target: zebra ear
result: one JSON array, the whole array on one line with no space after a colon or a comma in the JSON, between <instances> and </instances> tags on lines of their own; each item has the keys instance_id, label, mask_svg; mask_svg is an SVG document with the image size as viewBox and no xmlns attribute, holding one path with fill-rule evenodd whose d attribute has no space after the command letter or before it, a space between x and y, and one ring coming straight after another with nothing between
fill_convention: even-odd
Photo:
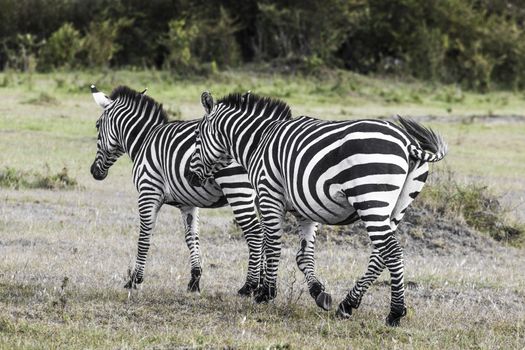
<instances>
[{"instance_id":1,"label":"zebra ear","mask_svg":"<svg viewBox=\"0 0 525 350\"><path fill-rule=\"evenodd\" d=\"M91 92L93 97L95 101L100 107L104 108L109 105L112 101L103 93L99 91L98 90L95 86L96 85L91 85Z\"/></svg>"},{"instance_id":2,"label":"zebra ear","mask_svg":"<svg viewBox=\"0 0 525 350\"><path fill-rule=\"evenodd\" d=\"M147 93L148 88L146 88L139 94L144 95Z\"/></svg>"},{"instance_id":3,"label":"zebra ear","mask_svg":"<svg viewBox=\"0 0 525 350\"><path fill-rule=\"evenodd\" d=\"M201 102L205 110L207 116L212 110L214 105L212 94L206 91L202 93L201 98Z\"/></svg>"}]
</instances>

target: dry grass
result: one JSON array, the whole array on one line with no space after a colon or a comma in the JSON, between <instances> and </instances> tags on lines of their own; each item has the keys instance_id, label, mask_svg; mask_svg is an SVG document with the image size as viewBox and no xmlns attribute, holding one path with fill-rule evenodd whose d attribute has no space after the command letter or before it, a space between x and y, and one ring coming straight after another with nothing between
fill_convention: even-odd
<instances>
[{"instance_id":1,"label":"dry grass","mask_svg":"<svg viewBox=\"0 0 525 350\"><path fill-rule=\"evenodd\" d=\"M143 286L129 297L123 287L128 266L132 264L136 248L137 218L133 193L119 192L114 196L111 186L102 183L97 190L57 192L3 190L0 214L0 252L2 270L0 274L0 348L151 348L195 347L288 348L487 348L522 348L525 344L525 310L524 299L525 275L519 272L525 262L522 251L494 246L482 255L473 251L457 251L454 255L412 254L406 255L409 315L398 330L382 325L390 304L387 274L369 291L354 318L346 321L337 320L332 312L321 312L308 295L302 276L295 266L294 254L298 241L296 236L286 237L280 274L280 286L278 299L269 305L254 305L251 300L236 297L235 292L242 284L246 268L247 249L243 241L228 234L232 229L227 209L203 211L201 234L204 258L203 291L201 295L188 294L185 289L189 278L188 256L177 211L165 207L160 215ZM330 240L320 240L318 244L318 271L338 302L365 268L368 251Z\"/></svg>"},{"instance_id":2,"label":"dry grass","mask_svg":"<svg viewBox=\"0 0 525 350\"><path fill-rule=\"evenodd\" d=\"M13 76L9 86L1 87L0 126L0 170L9 167L24 173L54 173L65 167L80 186L67 191L0 188L0 349L33 348L250 348L317 348L525 349L525 256L521 250L489 243L480 250L470 245L481 241L456 235L450 250L443 232L435 238L421 227L407 228L412 240L403 240L404 244L426 239L437 249L407 249L406 262L408 316L399 329L383 326L389 303L388 273L372 287L355 316L347 321L336 320L333 312L321 312L311 299L293 258L299 241L295 235L286 235L277 301L268 305L256 305L235 295L246 273L247 247L232 225L229 209L202 211L201 235L204 264L201 296L186 293L189 276L188 256L177 210L165 207L160 214L142 288L130 296L122 287L136 252L138 221L135 190L131 182L130 161L122 158L110 171L109 177L102 183L93 180L88 171L96 151L95 120L100 114L86 88L94 81L106 91L122 82L138 89L148 86L152 95L183 120L203 115L197 99L203 89L210 89L218 95L235 90L250 90L287 99L298 114L305 113L326 118L346 118L385 116L397 113L414 116L439 115L431 124L444 133L451 144L451 153L435 169L448 164L460 177L480 179L500 189L512 191L512 203L523 203L523 121L509 123L463 122L471 114L514 114L523 112L523 96L506 92L484 95L465 93L457 101L458 89L355 76L333 77L325 81L293 77L260 77L244 72L223 73L212 81L173 81L159 72L111 72L107 74L65 73L35 76L29 88L23 75ZM321 235L318 243L318 272L338 303L364 270L370 249L361 247L366 237L356 232L352 237ZM432 216L422 221L438 223ZM451 122L452 113L460 118Z\"/></svg>"}]
</instances>

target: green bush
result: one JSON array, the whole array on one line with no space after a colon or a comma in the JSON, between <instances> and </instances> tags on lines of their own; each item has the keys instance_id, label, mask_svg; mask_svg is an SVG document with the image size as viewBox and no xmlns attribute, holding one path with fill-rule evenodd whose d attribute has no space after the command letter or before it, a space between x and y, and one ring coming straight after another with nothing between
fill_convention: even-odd
<instances>
[{"instance_id":1,"label":"green bush","mask_svg":"<svg viewBox=\"0 0 525 350\"><path fill-rule=\"evenodd\" d=\"M239 29L235 18L231 17L228 12L220 6L218 18L204 19L198 17L177 19L169 22L169 29L167 33L161 40L162 45L168 50L168 56L165 62L165 66L180 73L200 71L206 70L203 64L209 63L210 67L207 70L212 72L217 69L217 65L221 67L230 66L237 66L240 62L240 49L234 35Z\"/></svg>"},{"instance_id":2,"label":"green bush","mask_svg":"<svg viewBox=\"0 0 525 350\"><path fill-rule=\"evenodd\" d=\"M228 66L237 66L240 62L240 49L237 41L235 35L240 29L236 18L232 17L225 8L221 6L219 10L219 17L210 20L202 19L198 19L199 27L199 34L196 39L194 49L198 58L201 62L208 62L216 64L221 67Z\"/></svg>"},{"instance_id":3,"label":"green bush","mask_svg":"<svg viewBox=\"0 0 525 350\"><path fill-rule=\"evenodd\" d=\"M91 22L85 37L84 42L83 49L89 66L100 67L108 66L115 53L117 53L122 47L117 43L117 39L119 32L132 24L132 20L122 18L117 20L113 19L109 19L101 21Z\"/></svg>"},{"instance_id":4,"label":"green bush","mask_svg":"<svg viewBox=\"0 0 525 350\"><path fill-rule=\"evenodd\" d=\"M357 1L348 1L331 0L327 1L293 1L285 5L279 2L267 1L257 2L259 13L257 17L256 29L257 33L255 44L256 58L260 60L275 59L286 59L291 62L304 62L317 64L315 60L329 63L333 58L333 54L339 49L346 38L349 30L350 8Z\"/></svg>"},{"instance_id":5,"label":"green bush","mask_svg":"<svg viewBox=\"0 0 525 350\"><path fill-rule=\"evenodd\" d=\"M38 63L39 68L45 69L63 67L69 68L74 67L77 63L77 56L83 45L83 40L79 31L75 29L71 23L66 23L53 33L40 50L40 55Z\"/></svg>"},{"instance_id":6,"label":"green bush","mask_svg":"<svg viewBox=\"0 0 525 350\"><path fill-rule=\"evenodd\" d=\"M165 63L166 67L183 73L186 69L194 67L195 63L195 59L192 54L192 49L196 38L199 33L199 29L197 25L193 23L187 23L186 19L179 19L168 22L169 29L168 32L162 40L163 45L166 47L169 53Z\"/></svg>"}]
</instances>

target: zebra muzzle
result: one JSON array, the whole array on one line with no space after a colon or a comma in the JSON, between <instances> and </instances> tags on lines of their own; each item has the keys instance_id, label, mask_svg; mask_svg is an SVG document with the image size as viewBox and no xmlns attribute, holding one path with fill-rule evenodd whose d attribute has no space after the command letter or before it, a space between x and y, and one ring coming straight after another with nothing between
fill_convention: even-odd
<instances>
[{"instance_id":1,"label":"zebra muzzle","mask_svg":"<svg viewBox=\"0 0 525 350\"><path fill-rule=\"evenodd\" d=\"M96 162L94 162L91 167L91 173L94 179L97 180L102 180L106 178L107 174L107 172L103 172L96 164Z\"/></svg>"}]
</instances>

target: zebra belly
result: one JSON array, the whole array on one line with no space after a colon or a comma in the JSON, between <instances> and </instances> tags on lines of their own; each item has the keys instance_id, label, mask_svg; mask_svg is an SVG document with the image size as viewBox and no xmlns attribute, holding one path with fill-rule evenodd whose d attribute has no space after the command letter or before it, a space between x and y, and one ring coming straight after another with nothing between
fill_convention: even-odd
<instances>
[{"instance_id":1,"label":"zebra belly","mask_svg":"<svg viewBox=\"0 0 525 350\"><path fill-rule=\"evenodd\" d=\"M289 202L295 211L297 211L302 216L316 222L332 225L343 225L351 223L356 220L356 210L351 206L343 192L334 189L329 201L323 202L321 206L319 202L308 202L302 201L298 198L290 199Z\"/></svg>"},{"instance_id":2,"label":"zebra belly","mask_svg":"<svg viewBox=\"0 0 525 350\"><path fill-rule=\"evenodd\" d=\"M225 206L228 203L226 198L222 192L218 187L216 183L209 183L201 187L192 186L183 179L178 182L172 181L166 189L165 202L177 207L190 206L202 208L216 208Z\"/></svg>"}]
</instances>

